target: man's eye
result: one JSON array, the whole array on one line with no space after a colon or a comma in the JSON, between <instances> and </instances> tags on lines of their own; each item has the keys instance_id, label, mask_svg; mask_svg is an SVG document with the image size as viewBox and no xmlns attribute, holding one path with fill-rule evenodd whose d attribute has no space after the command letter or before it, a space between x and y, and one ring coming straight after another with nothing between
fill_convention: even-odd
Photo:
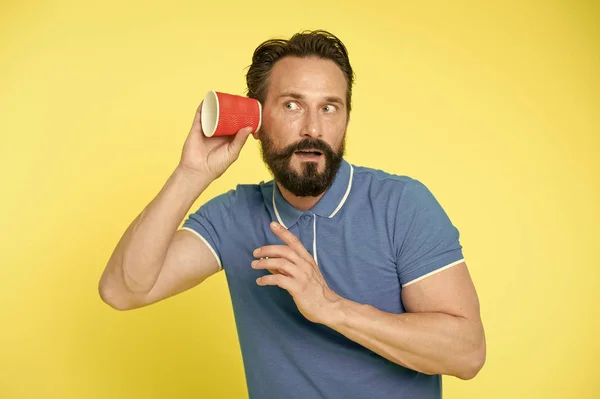
<instances>
[{"instance_id":1,"label":"man's eye","mask_svg":"<svg viewBox=\"0 0 600 399\"><path fill-rule=\"evenodd\" d=\"M294 102L289 102L285 103L285 108L289 110L294 110L298 109L298 105Z\"/></svg>"},{"instance_id":2,"label":"man's eye","mask_svg":"<svg viewBox=\"0 0 600 399\"><path fill-rule=\"evenodd\" d=\"M325 106L324 105L323 110L326 112L331 113L329 112L334 112L337 108L333 105L330 104Z\"/></svg>"}]
</instances>

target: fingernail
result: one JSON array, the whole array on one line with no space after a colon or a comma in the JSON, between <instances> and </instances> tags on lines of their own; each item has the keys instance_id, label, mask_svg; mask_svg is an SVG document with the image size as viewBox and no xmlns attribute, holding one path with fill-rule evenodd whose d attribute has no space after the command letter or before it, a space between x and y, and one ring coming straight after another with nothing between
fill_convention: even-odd
<instances>
[{"instance_id":1,"label":"fingernail","mask_svg":"<svg viewBox=\"0 0 600 399\"><path fill-rule=\"evenodd\" d=\"M271 222L271 226L276 229L279 228L280 225L276 222Z\"/></svg>"},{"instance_id":2,"label":"fingernail","mask_svg":"<svg viewBox=\"0 0 600 399\"><path fill-rule=\"evenodd\" d=\"M251 266L254 267L258 264L259 261L257 260L255 260L251 262Z\"/></svg>"},{"instance_id":3,"label":"fingernail","mask_svg":"<svg viewBox=\"0 0 600 399\"><path fill-rule=\"evenodd\" d=\"M260 252L260 248L258 248L254 250L253 255L258 256L258 255Z\"/></svg>"}]
</instances>

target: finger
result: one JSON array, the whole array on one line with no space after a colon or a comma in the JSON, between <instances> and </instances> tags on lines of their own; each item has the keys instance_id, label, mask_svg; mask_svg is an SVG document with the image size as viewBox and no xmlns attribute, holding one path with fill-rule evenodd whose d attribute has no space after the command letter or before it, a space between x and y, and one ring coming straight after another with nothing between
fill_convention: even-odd
<instances>
[{"instance_id":1,"label":"finger","mask_svg":"<svg viewBox=\"0 0 600 399\"><path fill-rule=\"evenodd\" d=\"M195 133L204 134L202 133L201 118L201 110L202 112L203 100L197 108L191 128L191 131Z\"/></svg>"},{"instance_id":2,"label":"finger","mask_svg":"<svg viewBox=\"0 0 600 399\"><path fill-rule=\"evenodd\" d=\"M256 283L260 286L277 286L288 291L293 290L295 286L293 278L280 274L270 274L257 278Z\"/></svg>"},{"instance_id":3,"label":"finger","mask_svg":"<svg viewBox=\"0 0 600 399\"><path fill-rule=\"evenodd\" d=\"M270 226L275 235L276 235L303 259L314 265L314 259L306 249L298 238L292 233L284 227L276 222L271 222Z\"/></svg>"},{"instance_id":4,"label":"finger","mask_svg":"<svg viewBox=\"0 0 600 399\"><path fill-rule=\"evenodd\" d=\"M257 248L253 253L255 257L262 258L283 258L294 264L298 264L302 259L293 249L286 245L268 245L261 247Z\"/></svg>"},{"instance_id":5,"label":"finger","mask_svg":"<svg viewBox=\"0 0 600 399\"><path fill-rule=\"evenodd\" d=\"M236 158L238 157L243 147L249 136L252 131L252 127L246 127L239 130L235 135L233 139L229 144L228 148L231 155Z\"/></svg>"},{"instance_id":6,"label":"finger","mask_svg":"<svg viewBox=\"0 0 600 399\"><path fill-rule=\"evenodd\" d=\"M265 258L267 259L254 260L251 264L252 268L259 270L261 269L270 271L272 273L279 273L283 274L287 276L294 277L297 273L297 267L286 260L282 258Z\"/></svg>"}]
</instances>

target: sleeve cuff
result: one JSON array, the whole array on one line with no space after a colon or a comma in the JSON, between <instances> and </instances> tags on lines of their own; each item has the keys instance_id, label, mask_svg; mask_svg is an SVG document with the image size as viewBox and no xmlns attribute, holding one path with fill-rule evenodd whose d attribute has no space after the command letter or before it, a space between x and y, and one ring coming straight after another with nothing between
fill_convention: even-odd
<instances>
[{"instance_id":1,"label":"sleeve cuff","mask_svg":"<svg viewBox=\"0 0 600 399\"><path fill-rule=\"evenodd\" d=\"M183 227L179 230L185 230L189 231L195 235L203 241L209 249L214 256L218 263L219 267L219 271L223 269L221 260L219 256L211 244L199 233L195 230L189 227Z\"/></svg>"},{"instance_id":2,"label":"sleeve cuff","mask_svg":"<svg viewBox=\"0 0 600 399\"><path fill-rule=\"evenodd\" d=\"M443 266L437 267L433 264L426 267L421 268L416 271L410 275L406 283L402 284L402 289L408 286L440 272L462 263L466 260L462 256L460 259L452 261L449 263L444 263Z\"/></svg>"}]
</instances>

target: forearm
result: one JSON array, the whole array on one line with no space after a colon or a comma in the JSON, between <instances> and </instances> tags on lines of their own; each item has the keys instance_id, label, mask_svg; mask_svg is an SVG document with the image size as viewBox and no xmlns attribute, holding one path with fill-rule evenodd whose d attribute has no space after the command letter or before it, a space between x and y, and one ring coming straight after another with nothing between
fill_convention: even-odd
<instances>
[{"instance_id":1,"label":"forearm","mask_svg":"<svg viewBox=\"0 0 600 399\"><path fill-rule=\"evenodd\" d=\"M386 358L405 367L427 374L442 374L453 375L462 379L468 379L475 376L483 364L485 353L485 343L481 323L443 313L412 313L394 314L381 311L371 306L359 304L345 299L336 302L335 310L330 313L331 317L324 323L347 337Z\"/></svg>"},{"instance_id":2,"label":"forearm","mask_svg":"<svg viewBox=\"0 0 600 399\"><path fill-rule=\"evenodd\" d=\"M123 285L132 293L147 293L152 287L157 279L173 236L184 217L194 202L210 183L210 180L191 173L178 167L171 175L157 196L153 199L130 225L119 242L108 264L107 273L114 278L122 278Z\"/></svg>"}]
</instances>

